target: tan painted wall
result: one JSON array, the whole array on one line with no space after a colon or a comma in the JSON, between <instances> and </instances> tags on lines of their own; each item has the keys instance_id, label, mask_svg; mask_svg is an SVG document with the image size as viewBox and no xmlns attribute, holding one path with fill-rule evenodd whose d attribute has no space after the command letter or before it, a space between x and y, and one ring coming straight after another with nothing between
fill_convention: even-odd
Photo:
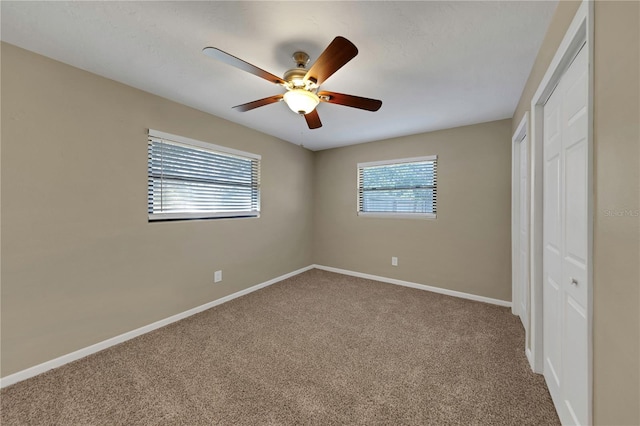
<instances>
[{"instance_id":1,"label":"tan painted wall","mask_svg":"<svg viewBox=\"0 0 640 426\"><path fill-rule=\"evenodd\" d=\"M640 2L599 2L595 4L594 123L595 190L594 243L594 417L597 424L640 425L640 216L640 99ZM625 216L617 216L621 210ZM633 212L630 216L625 211Z\"/></svg>"},{"instance_id":2,"label":"tan painted wall","mask_svg":"<svg viewBox=\"0 0 640 426\"><path fill-rule=\"evenodd\" d=\"M594 423L600 425L640 425L640 266L640 218L636 215L640 208L640 31L640 2L595 2L594 61L594 184L595 194L594 223L594 306L593 319L594 341L593 355L594 375ZM514 116L513 131L524 113L530 109L530 102L580 3L560 1Z\"/></svg>"},{"instance_id":3,"label":"tan painted wall","mask_svg":"<svg viewBox=\"0 0 640 426\"><path fill-rule=\"evenodd\" d=\"M515 131L526 111L530 111L530 102L557 50L581 2L579 1L563 0L559 1L540 48L518 104L514 113L512 124L513 128L512 133Z\"/></svg>"},{"instance_id":4,"label":"tan painted wall","mask_svg":"<svg viewBox=\"0 0 640 426\"><path fill-rule=\"evenodd\" d=\"M314 259L317 264L409 281L504 300L511 299L510 240L511 119L316 152L315 179ZM422 156L438 154L438 217L434 220L373 218L356 216L356 164L362 162ZM399 257L399 267L391 267L391 256Z\"/></svg>"},{"instance_id":5,"label":"tan painted wall","mask_svg":"<svg viewBox=\"0 0 640 426\"><path fill-rule=\"evenodd\" d=\"M15 372L153 322L311 264L313 153L291 144L161 98L6 44L2 44L2 189L2 354L2 377ZM146 208L146 128L157 129L262 155L262 216L258 219L246 219L148 223ZM223 269L223 282L213 285L213 271Z\"/></svg>"}]
</instances>

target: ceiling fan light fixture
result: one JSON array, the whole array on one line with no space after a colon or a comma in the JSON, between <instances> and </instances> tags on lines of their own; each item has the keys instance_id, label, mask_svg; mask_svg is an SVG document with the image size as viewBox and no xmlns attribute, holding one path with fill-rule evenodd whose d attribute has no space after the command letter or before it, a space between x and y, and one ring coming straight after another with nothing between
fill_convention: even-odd
<instances>
[{"instance_id":1,"label":"ceiling fan light fixture","mask_svg":"<svg viewBox=\"0 0 640 426\"><path fill-rule=\"evenodd\" d=\"M292 89L284 94L284 100L285 102L293 112L300 114L307 114L314 110L319 102L319 98L315 93L302 89Z\"/></svg>"}]
</instances>

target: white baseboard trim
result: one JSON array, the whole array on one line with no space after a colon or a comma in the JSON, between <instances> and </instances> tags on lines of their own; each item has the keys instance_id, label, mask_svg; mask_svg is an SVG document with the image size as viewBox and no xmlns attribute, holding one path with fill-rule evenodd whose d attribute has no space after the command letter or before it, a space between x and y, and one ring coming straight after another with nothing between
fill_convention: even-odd
<instances>
[{"instance_id":1,"label":"white baseboard trim","mask_svg":"<svg viewBox=\"0 0 640 426\"><path fill-rule=\"evenodd\" d=\"M342 274L423 290L471 300L503 306L511 308L511 302L426 285L358 272L314 264L283 275L221 298L196 307L164 319L67 354L7 376L0 379L0 388L3 388L82 358L165 326L224 303L271 285L314 268Z\"/></svg>"},{"instance_id":2,"label":"white baseboard trim","mask_svg":"<svg viewBox=\"0 0 640 426\"><path fill-rule=\"evenodd\" d=\"M487 303L501 306L510 307L512 306L512 302L456 291L437 287L390 278L363 273L347 270L315 264L313 267L318 269L372 280L428 291L451 296L461 298Z\"/></svg>"},{"instance_id":3,"label":"white baseboard trim","mask_svg":"<svg viewBox=\"0 0 640 426\"><path fill-rule=\"evenodd\" d=\"M26 369L7 376L0 379L0 388L3 388L82 358L157 329L232 300L276 283L314 268L313 264L267 281L196 307L164 319L103 341Z\"/></svg>"}]
</instances>

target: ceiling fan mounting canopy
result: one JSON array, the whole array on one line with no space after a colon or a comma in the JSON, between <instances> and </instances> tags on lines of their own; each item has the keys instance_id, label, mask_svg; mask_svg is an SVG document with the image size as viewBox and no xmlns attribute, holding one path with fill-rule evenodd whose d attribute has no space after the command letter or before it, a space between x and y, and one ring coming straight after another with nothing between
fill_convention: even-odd
<instances>
[{"instance_id":1,"label":"ceiling fan mounting canopy","mask_svg":"<svg viewBox=\"0 0 640 426\"><path fill-rule=\"evenodd\" d=\"M319 86L334 73L357 55L358 51L354 44L345 38L338 35L321 54L313 65L309 69L305 68L309 62L309 55L301 51L296 52L291 56L297 67L285 72L282 78L276 76L234 56L214 47L207 47L202 50L204 54L255 75L276 84L283 86L287 91L283 94L261 99L233 107L238 110L244 112L266 105L284 100L291 110L304 116L309 128L313 130L322 126L316 107L321 102L331 103L371 111L377 111L383 103L378 100L326 91L318 92Z\"/></svg>"},{"instance_id":2,"label":"ceiling fan mounting canopy","mask_svg":"<svg viewBox=\"0 0 640 426\"><path fill-rule=\"evenodd\" d=\"M292 55L292 58L296 64L297 68L305 68L308 63L310 59L309 55L306 52L298 51Z\"/></svg>"}]
</instances>

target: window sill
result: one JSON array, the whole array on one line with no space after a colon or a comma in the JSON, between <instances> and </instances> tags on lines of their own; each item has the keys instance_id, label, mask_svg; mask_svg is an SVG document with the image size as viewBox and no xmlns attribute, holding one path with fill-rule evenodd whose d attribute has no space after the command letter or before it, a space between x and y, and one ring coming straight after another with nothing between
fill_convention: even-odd
<instances>
[{"instance_id":1,"label":"window sill","mask_svg":"<svg viewBox=\"0 0 640 426\"><path fill-rule=\"evenodd\" d=\"M261 213L248 213L226 214L183 214L159 213L151 215L148 215L148 223L158 222L177 221L202 220L233 219L246 219L259 218Z\"/></svg>"},{"instance_id":2,"label":"window sill","mask_svg":"<svg viewBox=\"0 0 640 426\"><path fill-rule=\"evenodd\" d=\"M375 218L405 219L422 219L433 220L437 218L437 214L425 213L427 214L407 213L400 213L364 212L358 212L358 216L364 217Z\"/></svg>"}]
</instances>

